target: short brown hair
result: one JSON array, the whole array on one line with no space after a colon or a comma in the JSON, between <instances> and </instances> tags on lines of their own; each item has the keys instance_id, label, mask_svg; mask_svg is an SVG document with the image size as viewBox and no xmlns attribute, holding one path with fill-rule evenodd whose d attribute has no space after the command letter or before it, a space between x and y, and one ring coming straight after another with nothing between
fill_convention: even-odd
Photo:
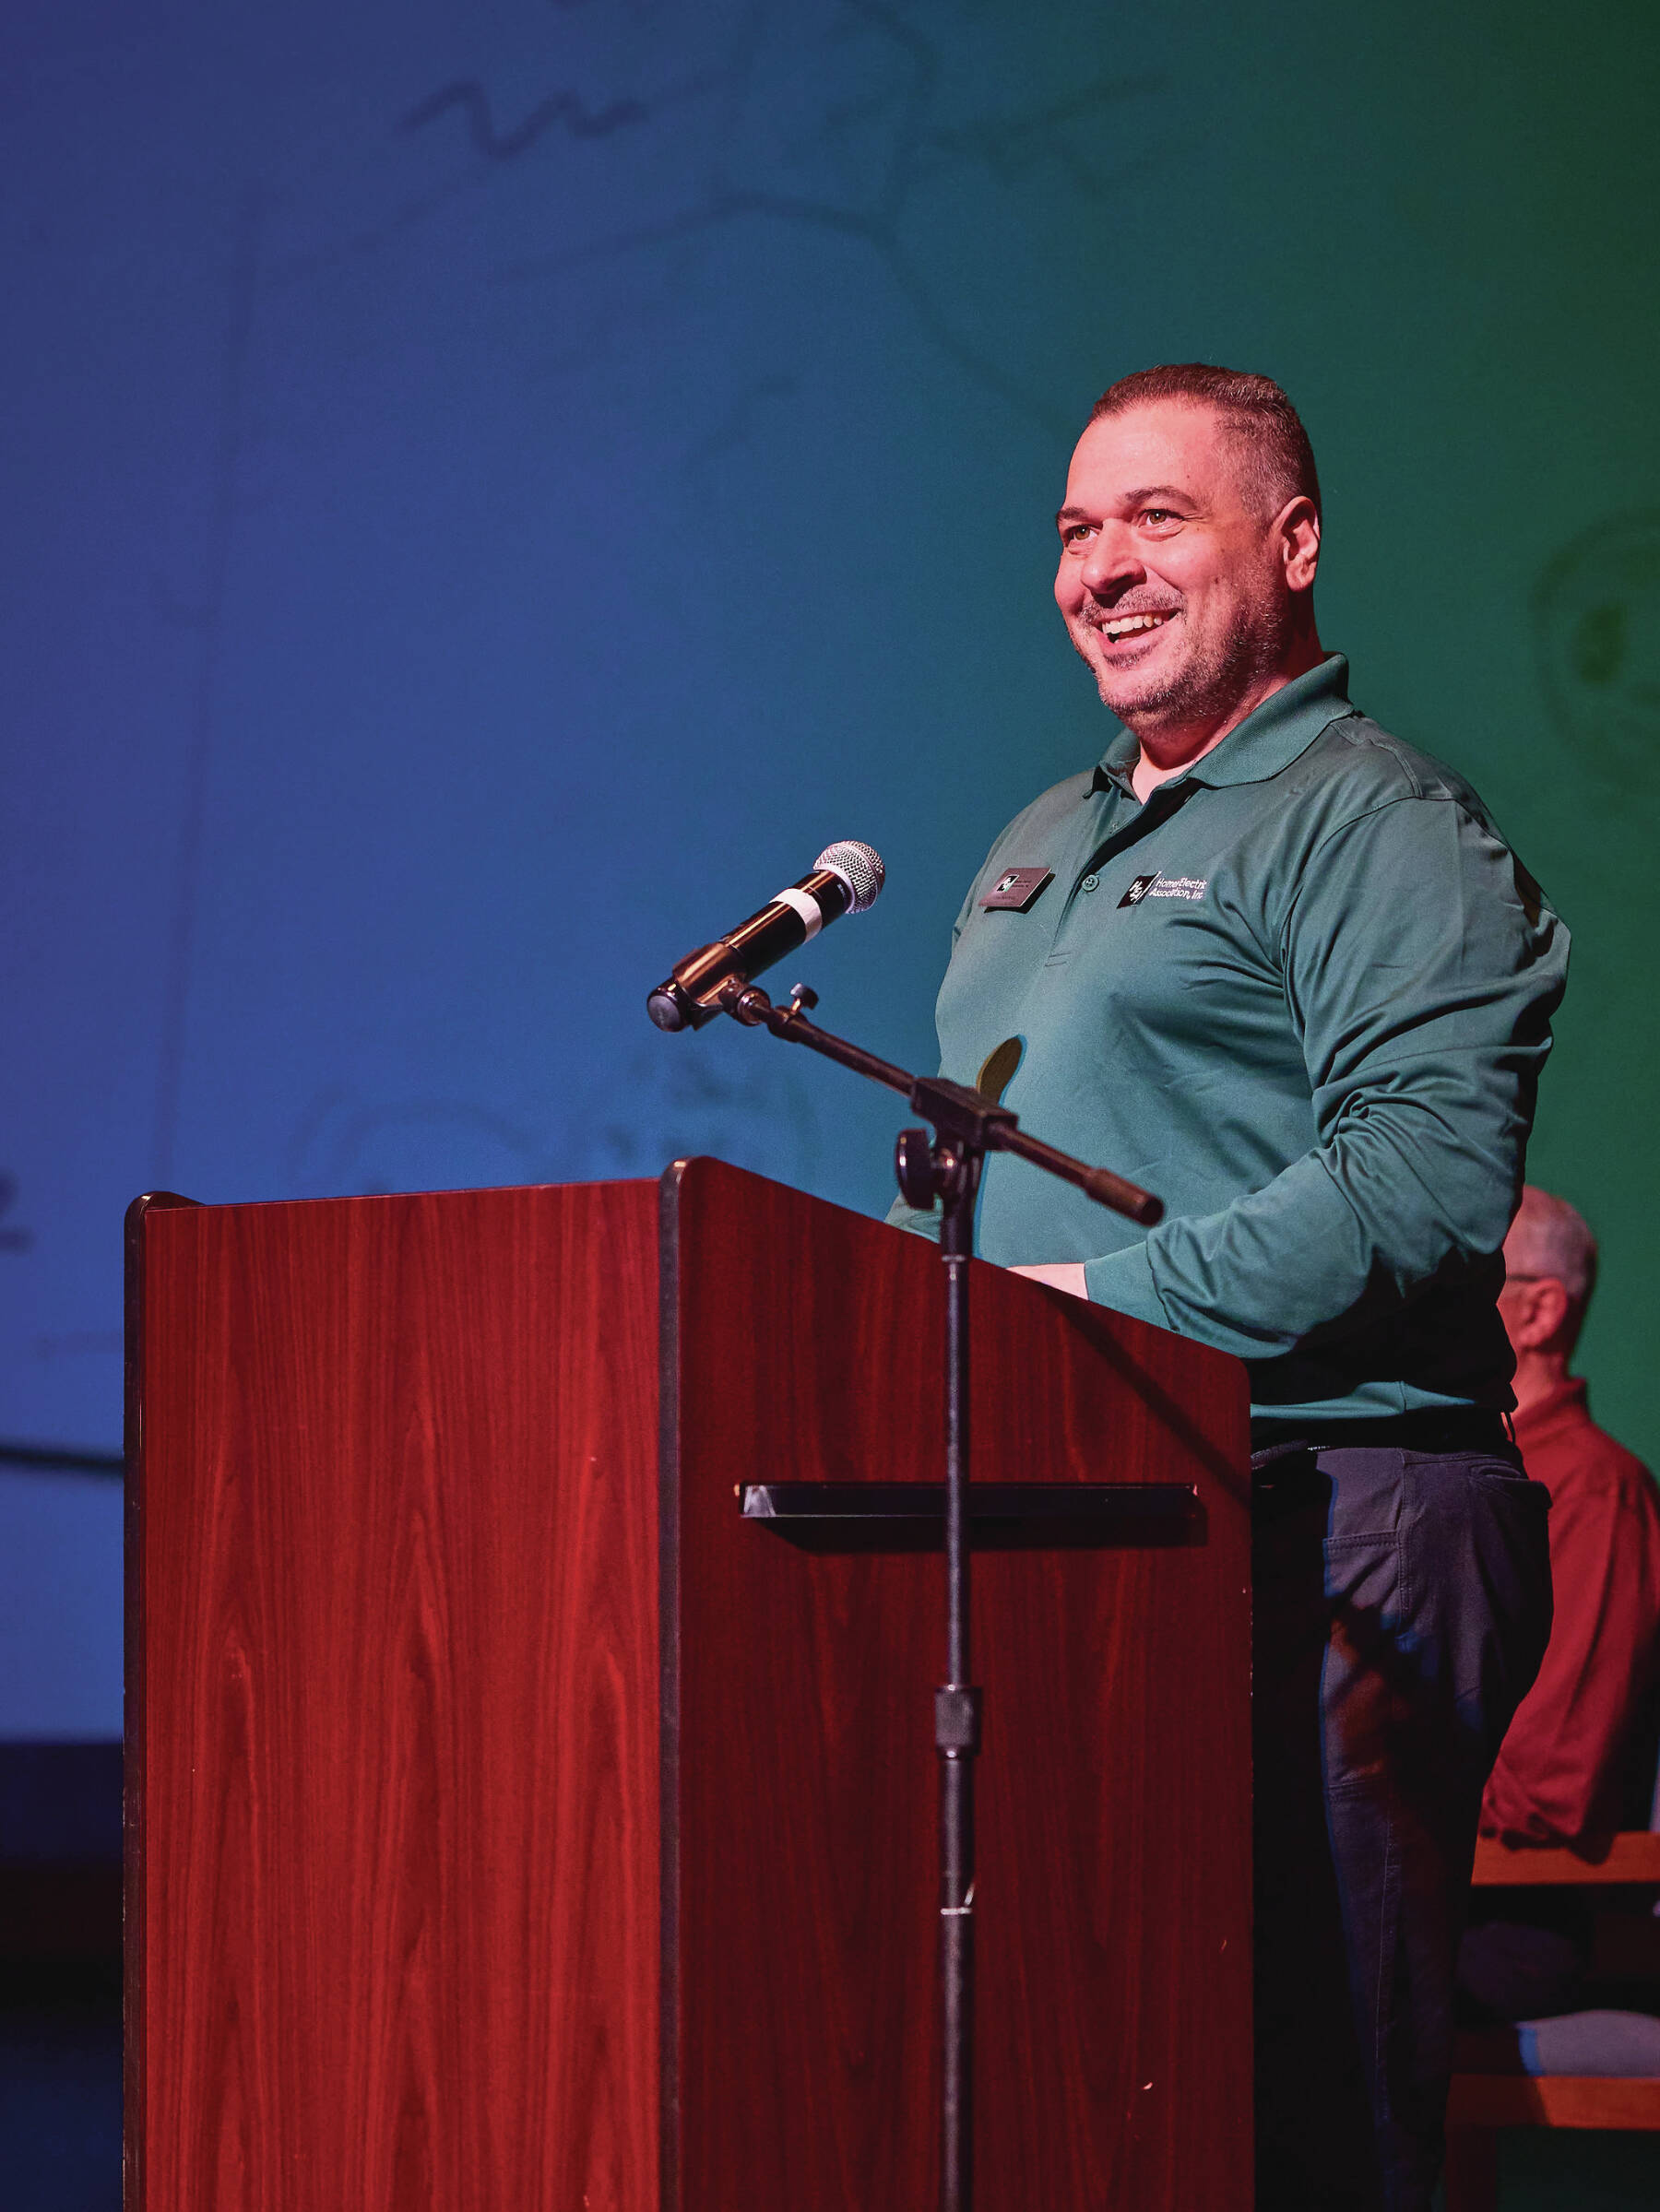
<instances>
[{"instance_id":1,"label":"short brown hair","mask_svg":"<svg viewBox=\"0 0 1660 2212\"><path fill-rule=\"evenodd\" d=\"M1319 515L1321 495L1313 452L1304 426L1285 392L1268 377L1201 363L1160 365L1133 373L1114 383L1094 405L1090 422L1147 402L1172 400L1209 407L1224 416L1227 427L1248 444L1251 455L1250 489L1274 513L1296 496L1308 496Z\"/></svg>"}]
</instances>

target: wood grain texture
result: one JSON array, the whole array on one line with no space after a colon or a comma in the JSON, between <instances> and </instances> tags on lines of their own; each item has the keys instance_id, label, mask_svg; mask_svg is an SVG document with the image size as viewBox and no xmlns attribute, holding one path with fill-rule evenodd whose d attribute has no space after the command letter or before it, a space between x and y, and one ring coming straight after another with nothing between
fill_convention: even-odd
<instances>
[{"instance_id":1,"label":"wood grain texture","mask_svg":"<svg viewBox=\"0 0 1660 2212\"><path fill-rule=\"evenodd\" d=\"M760 1480L934 1480L942 1462L943 1321L939 1260L926 1244L708 1161L687 1165L671 1193L666 1287L674 1389L664 1408L669 1483L663 1626L680 1724L670 1776L668 1921L679 1931L673 2000L680 2080L665 2135L666 2212L909 2212L934 2202L936 1803L931 1693L943 1668L943 1565L936 1555L807 1554L741 1518L734 1485ZM987 1686L986 1750L979 1766L978 2202L984 2212L1135 2207L1137 2212L1241 2212L1251 2198L1249 1553L1246 1391L1238 1364L987 1267L973 1282L975 1480L1192 1480L1204 1499L1207 1540L1194 1547L977 1555L974 1583L976 1678Z\"/></svg>"},{"instance_id":2,"label":"wood grain texture","mask_svg":"<svg viewBox=\"0 0 1660 2212\"><path fill-rule=\"evenodd\" d=\"M1545 2076L1454 2075L1447 2111L1449 2132L1528 2126L1644 2132L1660 2131L1660 2079Z\"/></svg>"},{"instance_id":3,"label":"wood grain texture","mask_svg":"<svg viewBox=\"0 0 1660 2212\"><path fill-rule=\"evenodd\" d=\"M638 2212L656 2204L658 1888L656 1531L657 1189L644 1184L147 1212L136 1228L137 1358L131 1549L133 1814L140 1834L128 1931L135 2040L128 2095L129 2212Z\"/></svg>"},{"instance_id":4,"label":"wood grain texture","mask_svg":"<svg viewBox=\"0 0 1660 2212\"><path fill-rule=\"evenodd\" d=\"M129 1659L129 2212L866 2212L933 2197L935 1799L930 1693L943 1662L943 1567L937 1555L805 1554L741 1518L733 1487L746 1479L933 1480L943 1424L941 1271L927 1246L736 1171L697 1162L675 1189L661 1285L652 1187L462 1193L270 1207L141 1209L135 1224ZM1250 2192L1248 1619L1244 1383L1234 1364L984 1269L975 1280L977 1477L1009 1482L1192 1480L1204 1502L1202 1545L978 1555L976 1671L990 1690L981 1785L981 2206L1227 2212ZM658 1488L656 1376L659 1286L676 1361ZM657 1513L671 1577L658 1636Z\"/></svg>"},{"instance_id":5,"label":"wood grain texture","mask_svg":"<svg viewBox=\"0 0 1660 2212\"><path fill-rule=\"evenodd\" d=\"M1483 1838L1477 1842L1472 1880L1475 1887L1577 1887L1660 1883L1660 1833L1624 1831L1604 1839L1594 1858L1564 1847L1509 1847L1496 1839Z\"/></svg>"}]
</instances>

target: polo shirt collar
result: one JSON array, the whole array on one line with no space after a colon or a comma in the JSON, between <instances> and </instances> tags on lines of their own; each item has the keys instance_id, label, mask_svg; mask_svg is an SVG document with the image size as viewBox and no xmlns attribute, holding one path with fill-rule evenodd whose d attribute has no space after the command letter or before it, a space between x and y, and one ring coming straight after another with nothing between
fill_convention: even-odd
<instances>
[{"instance_id":1,"label":"polo shirt collar","mask_svg":"<svg viewBox=\"0 0 1660 2212\"><path fill-rule=\"evenodd\" d=\"M1524 1414L1518 1412L1513 1424L1517 1445L1524 1450L1537 1446L1560 1430L1589 1423L1586 1380L1582 1378L1566 1377Z\"/></svg>"},{"instance_id":2,"label":"polo shirt collar","mask_svg":"<svg viewBox=\"0 0 1660 2212\"><path fill-rule=\"evenodd\" d=\"M1330 722L1354 712L1346 692L1348 664L1344 655L1333 654L1270 696L1216 746L1161 789L1190 780L1214 787L1263 781L1282 772L1302 754ZM1097 792L1110 783L1126 791L1140 751L1137 741L1129 729L1120 729L1094 773L1093 787Z\"/></svg>"}]
</instances>

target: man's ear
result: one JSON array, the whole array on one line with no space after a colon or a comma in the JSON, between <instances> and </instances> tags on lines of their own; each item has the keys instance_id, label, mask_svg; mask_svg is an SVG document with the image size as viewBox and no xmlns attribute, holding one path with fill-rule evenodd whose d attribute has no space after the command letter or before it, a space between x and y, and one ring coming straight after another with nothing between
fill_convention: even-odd
<instances>
[{"instance_id":1,"label":"man's ear","mask_svg":"<svg viewBox=\"0 0 1660 2212\"><path fill-rule=\"evenodd\" d=\"M1521 1286L1524 1292L1521 1313L1517 1316L1514 1333L1520 1345L1530 1350L1546 1349L1557 1340L1568 1319L1572 1302L1565 1286L1557 1277L1540 1276Z\"/></svg>"},{"instance_id":2,"label":"man's ear","mask_svg":"<svg viewBox=\"0 0 1660 2212\"><path fill-rule=\"evenodd\" d=\"M1294 591L1308 591L1314 584L1321 547L1321 521L1312 501L1301 493L1286 504L1275 521L1275 533L1282 550L1286 585Z\"/></svg>"}]
</instances>

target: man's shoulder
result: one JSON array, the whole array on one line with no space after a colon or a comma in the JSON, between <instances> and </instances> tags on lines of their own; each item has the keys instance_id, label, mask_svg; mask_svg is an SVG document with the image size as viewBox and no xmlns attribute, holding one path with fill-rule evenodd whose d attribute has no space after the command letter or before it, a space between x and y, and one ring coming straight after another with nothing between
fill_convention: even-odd
<instances>
[{"instance_id":1,"label":"man's shoulder","mask_svg":"<svg viewBox=\"0 0 1660 2212\"><path fill-rule=\"evenodd\" d=\"M1068 818L1094 791L1096 772L1091 768L1075 773L1043 791L1013 817L995 839L989 860L1002 856L1011 842L1041 834Z\"/></svg>"},{"instance_id":2,"label":"man's shoulder","mask_svg":"<svg viewBox=\"0 0 1660 2212\"><path fill-rule=\"evenodd\" d=\"M1607 1486L1634 1496L1648 1504L1660 1503L1654 1477L1644 1461L1594 1421L1590 1425L1595 1441L1595 1467L1597 1479Z\"/></svg>"},{"instance_id":3,"label":"man's shoulder","mask_svg":"<svg viewBox=\"0 0 1660 2212\"><path fill-rule=\"evenodd\" d=\"M1646 1464L1581 1408L1541 1439L1549 1466L1540 1472L1554 1498L1581 1495L1620 1496L1660 1517L1660 1492Z\"/></svg>"},{"instance_id":4,"label":"man's shoulder","mask_svg":"<svg viewBox=\"0 0 1660 2212\"><path fill-rule=\"evenodd\" d=\"M998 872L1011 867L1049 867L1052 842L1061 837L1066 819L1093 793L1094 769L1078 772L1046 790L1023 808L999 833L971 881L954 927L954 942L967 921L983 885Z\"/></svg>"},{"instance_id":5,"label":"man's shoulder","mask_svg":"<svg viewBox=\"0 0 1660 2212\"><path fill-rule=\"evenodd\" d=\"M1471 784L1452 766L1387 729L1358 709L1330 721L1303 755L1285 772L1288 787L1298 796L1317 787L1346 819L1398 801L1453 803L1491 832L1494 828L1488 810Z\"/></svg>"}]
</instances>

